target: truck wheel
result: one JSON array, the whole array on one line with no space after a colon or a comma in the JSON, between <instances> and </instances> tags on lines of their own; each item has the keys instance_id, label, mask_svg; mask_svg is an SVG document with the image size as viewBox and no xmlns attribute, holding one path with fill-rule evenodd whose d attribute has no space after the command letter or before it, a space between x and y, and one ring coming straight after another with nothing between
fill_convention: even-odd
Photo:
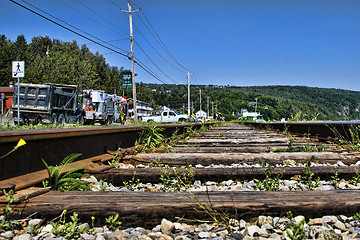
<instances>
[{"instance_id":1,"label":"truck wheel","mask_svg":"<svg viewBox=\"0 0 360 240\"><path fill-rule=\"evenodd\" d=\"M51 116L51 124L53 124L53 125L57 124L57 114L55 113L54 112Z\"/></svg>"},{"instance_id":2,"label":"truck wheel","mask_svg":"<svg viewBox=\"0 0 360 240\"><path fill-rule=\"evenodd\" d=\"M65 118L64 114L61 113L58 118L57 124L58 123L60 125L64 125L65 123Z\"/></svg>"},{"instance_id":3,"label":"truck wheel","mask_svg":"<svg viewBox=\"0 0 360 240\"><path fill-rule=\"evenodd\" d=\"M185 119L184 118L180 118L179 121L181 122L185 122Z\"/></svg>"},{"instance_id":4,"label":"truck wheel","mask_svg":"<svg viewBox=\"0 0 360 240\"><path fill-rule=\"evenodd\" d=\"M68 123L66 124L70 123L70 118L68 113L65 113L65 123Z\"/></svg>"},{"instance_id":5,"label":"truck wheel","mask_svg":"<svg viewBox=\"0 0 360 240\"><path fill-rule=\"evenodd\" d=\"M30 122L28 118L27 117L23 117L23 125L30 125Z\"/></svg>"},{"instance_id":6,"label":"truck wheel","mask_svg":"<svg viewBox=\"0 0 360 240\"><path fill-rule=\"evenodd\" d=\"M34 122L35 125L41 124L42 122L42 118L41 117L37 117Z\"/></svg>"},{"instance_id":7,"label":"truck wheel","mask_svg":"<svg viewBox=\"0 0 360 240\"><path fill-rule=\"evenodd\" d=\"M112 118L113 117L109 116L106 121L106 125L108 125L112 123Z\"/></svg>"},{"instance_id":8,"label":"truck wheel","mask_svg":"<svg viewBox=\"0 0 360 240\"><path fill-rule=\"evenodd\" d=\"M81 114L78 118L77 123L81 125L84 125L85 123L84 116L82 115Z\"/></svg>"}]
</instances>

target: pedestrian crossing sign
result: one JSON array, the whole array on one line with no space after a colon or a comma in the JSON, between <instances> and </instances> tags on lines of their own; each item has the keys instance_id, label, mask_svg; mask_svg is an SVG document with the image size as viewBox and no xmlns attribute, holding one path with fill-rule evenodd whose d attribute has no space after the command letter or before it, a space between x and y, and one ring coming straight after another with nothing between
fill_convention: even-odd
<instances>
[{"instance_id":1,"label":"pedestrian crossing sign","mask_svg":"<svg viewBox=\"0 0 360 240\"><path fill-rule=\"evenodd\" d=\"M25 62L23 61L13 61L12 64L12 77L15 78L23 78L25 75Z\"/></svg>"}]
</instances>

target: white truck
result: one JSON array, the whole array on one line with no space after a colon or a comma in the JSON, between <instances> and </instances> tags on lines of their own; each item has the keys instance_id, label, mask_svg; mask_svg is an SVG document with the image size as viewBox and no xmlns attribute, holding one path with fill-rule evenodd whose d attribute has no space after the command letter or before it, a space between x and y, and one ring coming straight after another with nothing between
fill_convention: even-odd
<instances>
[{"instance_id":1,"label":"white truck","mask_svg":"<svg viewBox=\"0 0 360 240\"><path fill-rule=\"evenodd\" d=\"M142 120L142 121L146 122L150 122L167 123L180 122L189 121L190 119L188 115L183 114L179 114L173 111L163 111L158 114L147 117L143 117Z\"/></svg>"}]
</instances>

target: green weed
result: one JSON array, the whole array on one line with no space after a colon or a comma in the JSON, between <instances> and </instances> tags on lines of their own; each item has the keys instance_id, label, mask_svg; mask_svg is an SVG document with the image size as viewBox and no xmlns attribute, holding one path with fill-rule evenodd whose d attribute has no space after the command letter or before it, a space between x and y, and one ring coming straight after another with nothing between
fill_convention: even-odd
<instances>
[{"instance_id":1,"label":"green weed","mask_svg":"<svg viewBox=\"0 0 360 240\"><path fill-rule=\"evenodd\" d=\"M312 156L311 159L308 160L303 170L303 173L302 178L305 182L305 183L308 187L309 190L314 190L315 188L319 186L320 182L320 178L318 177L314 179L313 179L315 175L311 170L311 163L315 160L315 156Z\"/></svg>"},{"instance_id":2,"label":"green weed","mask_svg":"<svg viewBox=\"0 0 360 240\"><path fill-rule=\"evenodd\" d=\"M132 190L132 191L136 189L137 185L140 183L140 179L136 178L136 172L135 170L132 178L133 179L128 180L130 181L125 181L123 182L124 186L130 190Z\"/></svg>"},{"instance_id":3,"label":"green weed","mask_svg":"<svg viewBox=\"0 0 360 240\"><path fill-rule=\"evenodd\" d=\"M43 160L42 160L48 172L49 178L43 181L43 186L52 189L50 190L69 191L86 190L90 190L90 183L81 181L79 178L85 175L81 172L86 168L82 167L77 167L66 172L65 173L65 168L77 158L82 154L71 154L64 159L59 166L50 166Z\"/></svg>"},{"instance_id":4,"label":"green weed","mask_svg":"<svg viewBox=\"0 0 360 240\"><path fill-rule=\"evenodd\" d=\"M108 225L109 228L113 230L115 230L119 228L122 224L122 222L118 220L119 216L118 214L115 215L113 215L106 218L105 220Z\"/></svg>"},{"instance_id":5,"label":"green weed","mask_svg":"<svg viewBox=\"0 0 360 240\"><path fill-rule=\"evenodd\" d=\"M280 181L283 175L284 174L274 174L274 167L269 164L268 163L268 168L265 173L265 178L264 180L260 180L256 182L255 190L276 191L280 190Z\"/></svg>"}]
</instances>

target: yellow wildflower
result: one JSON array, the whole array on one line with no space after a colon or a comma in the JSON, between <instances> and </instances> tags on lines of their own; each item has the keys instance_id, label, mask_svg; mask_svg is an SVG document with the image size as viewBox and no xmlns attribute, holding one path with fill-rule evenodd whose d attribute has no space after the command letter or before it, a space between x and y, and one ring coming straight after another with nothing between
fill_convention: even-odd
<instances>
[{"instance_id":1,"label":"yellow wildflower","mask_svg":"<svg viewBox=\"0 0 360 240\"><path fill-rule=\"evenodd\" d=\"M21 138L18 142L15 148L16 149L26 144L26 141Z\"/></svg>"},{"instance_id":2,"label":"yellow wildflower","mask_svg":"<svg viewBox=\"0 0 360 240\"><path fill-rule=\"evenodd\" d=\"M95 220L95 217L93 216L92 215L91 220Z\"/></svg>"},{"instance_id":3,"label":"yellow wildflower","mask_svg":"<svg viewBox=\"0 0 360 240\"><path fill-rule=\"evenodd\" d=\"M65 209L64 208L63 213L66 214L67 210Z\"/></svg>"}]
</instances>

